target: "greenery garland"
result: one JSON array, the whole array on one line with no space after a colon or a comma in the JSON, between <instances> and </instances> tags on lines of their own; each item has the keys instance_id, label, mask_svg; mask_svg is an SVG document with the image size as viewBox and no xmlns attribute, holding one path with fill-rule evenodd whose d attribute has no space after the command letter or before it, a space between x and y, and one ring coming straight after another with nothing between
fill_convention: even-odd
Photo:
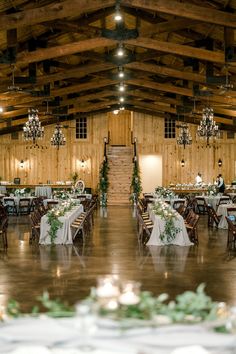
<instances>
[{"instance_id":1,"label":"greenery garland","mask_svg":"<svg viewBox=\"0 0 236 354\"><path fill-rule=\"evenodd\" d=\"M137 162L135 160L133 167L133 171L131 183L131 192L132 190L131 201L132 199L134 203L136 203L142 191L141 180L139 167Z\"/></svg>"},{"instance_id":2,"label":"greenery garland","mask_svg":"<svg viewBox=\"0 0 236 354\"><path fill-rule=\"evenodd\" d=\"M124 329L137 326L158 326L176 323L200 323L206 321L217 321L213 327L217 331L225 332L229 331L227 327L228 320L227 313L222 312L221 303L215 302L205 293L205 284L200 284L195 291L188 291L176 296L175 300L168 301L169 295L164 293L157 296L152 295L149 291L141 291L139 295L139 303L132 305L124 305L120 304L116 309L112 310L105 309L100 303L96 292L96 288L92 288L90 296L84 301L102 316L110 318L114 320L118 320ZM31 315L36 316L40 315L39 306L48 316L55 317L68 317L75 316L76 312L75 307L61 301L59 299L51 300L47 291L43 295L36 298L40 305L36 303L31 310ZM6 311L7 315L16 318L23 315L20 305L16 300L12 299L7 302Z\"/></svg>"},{"instance_id":3,"label":"greenery garland","mask_svg":"<svg viewBox=\"0 0 236 354\"><path fill-rule=\"evenodd\" d=\"M51 209L46 215L47 215L47 222L50 226L50 228L48 232L48 236L49 235L51 240L51 244L54 244L55 238L56 240L58 230L62 227L63 223L59 220L59 217L64 215L66 212L71 210L76 204L73 202L71 202L71 203L63 205L59 208L55 209Z\"/></svg>"},{"instance_id":4,"label":"greenery garland","mask_svg":"<svg viewBox=\"0 0 236 354\"><path fill-rule=\"evenodd\" d=\"M164 242L168 244L172 242L175 238L176 236L181 230L180 228L175 226L174 221L176 218L177 212L168 205L162 201L156 201L156 202L153 208L154 213L162 218L165 222L165 226L164 231L160 234L160 238L162 242Z\"/></svg>"},{"instance_id":5,"label":"greenery garland","mask_svg":"<svg viewBox=\"0 0 236 354\"><path fill-rule=\"evenodd\" d=\"M101 194L101 196L100 203L102 207L106 207L107 205L107 195L109 184L108 176L109 168L108 162L105 158L100 168L100 172L99 177L100 175L99 182L99 190Z\"/></svg>"}]
</instances>

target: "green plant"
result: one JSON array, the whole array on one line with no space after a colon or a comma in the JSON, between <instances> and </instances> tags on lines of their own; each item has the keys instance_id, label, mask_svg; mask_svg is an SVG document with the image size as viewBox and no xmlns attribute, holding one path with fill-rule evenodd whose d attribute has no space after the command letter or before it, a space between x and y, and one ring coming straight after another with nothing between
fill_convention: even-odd
<instances>
[{"instance_id":1,"label":"green plant","mask_svg":"<svg viewBox=\"0 0 236 354\"><path fill-rule=\"evenodd\" d=\"M106 195L108 190L109 184L108 176L109 168L108 161L105 159L102 164L100 169L99 178L99 190L101 194L101 198L100 202L103 207L106 207L107 204L107 200Z\"/></svg>"},{"instance_id":2,"label":"green plant","mask_svg":"<svg viewBox=\"0 0 236 354\"><path fill-rule=\"evenodd\" d=\"M75 172L71 175L71 177L73 181L74 186L75 185L77 180L78 180L79 175L77 174L79 173Z\"/></svg>"},{"instance_id":3,"label":"green plant","mask_svg":"<svg viewBox=\"0 0 236 354\"><path fill-rule=\"evenodd\" d=\"M141 180L139 167L137 163L138 162L135 162L133 167L133 171L131 183L131 189L132 193L131 198L133 201L134 202L136 202L140 195L142 191Z\"/></svg>"},{"instance_id":4,"label":"green plant","mask_svg":"<svg viewBox=\"0 0 236 354\"><path fill-rule=\"evenodd\" d=\"M59 219L59 217L64 215L67 211L70 211L75 204L74 202L64 205L66 206L59 207L61 208L56 210L52 209L47 213L48 220L47 221L47 222L50 226L50 228L48 232L49 237L50 235L51 242L53 245L57 235L57 231L61 228L63 224Z\"/></svg>"},{"instance_id":5,"label":"green plant","mask_svg":"<svg viewBox=\"0 0 236 354\"><path fill-rule=\"evenodd\" d=\"M154 213L159 216L164 220L165 220L165 227L163 232L161 232L160 237L161 241L162 241L168 244L169 243L175 239L176 235L180 232L180 228L175 226L174 221L176 218L176 211L171 208L170 206L161 201L156 201L154 206L153 209Z\"/></svg>"}]
</instances>

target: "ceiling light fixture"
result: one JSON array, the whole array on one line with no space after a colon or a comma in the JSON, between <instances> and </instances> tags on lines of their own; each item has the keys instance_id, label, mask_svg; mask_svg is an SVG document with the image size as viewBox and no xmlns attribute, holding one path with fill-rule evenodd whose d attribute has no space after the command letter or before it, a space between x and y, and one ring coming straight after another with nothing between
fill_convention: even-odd
<instances>
[{"instance_id":1,"label":"ceiling light fixture","mask_svg":"<svg viewBox=\"0 0 236 354\"><path fill-rule=\"evenodd\" d=\"M61 127L57 122L57 124L54 131L53 135L51 139L51 145L56 147L58 150L60 146L64 146L66 143L66 139L63 133L62 132Z\"/></svg>"},{"instance_id":2,"label":"ceiling light fixture","mask_svg":"<svg viewBox=\"0 0 236 354\"><path fill-rule=\"evenodd\" d=\"M119 90L120 92L124 92L125 91L125 87L123 83L122 82L119 86Z\"/></svg>"},{"instance_id":3,"label":"ceiling light fixture","mask_svg":"<svg viewBox=\"0 0 236 354\"><path fill-rule=\"evenodd\" d=\"M26 141L30 140L34 141L33 142L34 145L36 141L36 139L41 139L44 135L44 129L45 128L41 127L41 122L39 121L38 114L38 110L33 108L30 108L28 111L28 120L25 124L23 128L23 136Z\"/></svg>"},{"instance_id":4,"label":"ceiling light fixture","mask_svg":"<svg viewBox=\"0 0 236 354\"><path fill-rule=\"evenodd\" d=\"M124 78L124 72L123 68L119 68L118 75L119 78Z\"/></svg>"},{"instance_id":5,"label":"ceiling light fixture","mask_svg":"<svg viewBox=\"0 0 236 354\"><path fill-rule=\"evenodd\" d=\"M119 101L122 102L124 102L124 97L120 97Z\"/></svg>"},{"instance_id":6,"label":"ceiling light fixture","mask_svg":"<svg viewBox=\"0 0 236 354\"><path fill-rule=\"evenodd\" d=\"M115 12L114 19L116 22L119 22L123 20L123 19L120 9L120 0L116 0Z\"/></svg>"},{"instance_id":7,"label":"ceiling light fixture","mask_svg":"<svg viewBox=\"0 0 236 354\"><path fill-rule=\"evenodd\" d=\"M124 56L124 51L123 44L121 43L119 43L116 54L118 54L116 55L120 57Z\"/></svg>"},{"instance_id":8,"label":"ceiling light fixture","mask_svg":"<svg viewBox=\"0 0 236 354\"><path fill-rule=\"evenodd\" d=\"M177 139L177 144L179 145L183 145L184 148L184 150L186 145L191 145L192 143L192 139L191 135L189 131L188 125L185 123L184 123L180 125L180 130L179 135Z\"/></svg>"},{"instance_id":9,"label":"ceiling light fixture","mask_svg":"<svg viewBox=\"0 0 236 354\"><path fill-rule=\"evenodd\" d=\"M3 107L0 106L0 113L3 113Z\"/></svg>"},{"instance_id":10,"label":"ceiling light fixture","mask_svg":"<svg viewBox=\"0 0 236 354\"><path fill-rule=\"evenodd\" d=\"M117 115L119 112L118 108L117 110L113 110L113 114Z\"/></svg>"},{"instance_id":11,"label":"ceiling light fixture","mask_svg":"<svg viewBox=\"0 0 236 354\"><path fill-rule=\"evenodd\" d=\"M212 138L217 138L219 135L219 131L218 126L215 122L214 119L214 115L213 108L209 107L207 107L203 109L202 118L198 127L197 132L198 136L206 139L207 143L208 146L209 144L209 139Z\"/></svg>"}]
</instances>

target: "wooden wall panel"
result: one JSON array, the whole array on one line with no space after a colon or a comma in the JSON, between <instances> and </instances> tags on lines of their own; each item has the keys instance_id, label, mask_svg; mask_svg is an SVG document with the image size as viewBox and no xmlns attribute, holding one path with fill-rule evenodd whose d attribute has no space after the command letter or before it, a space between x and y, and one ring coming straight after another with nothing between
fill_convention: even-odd
<instances>
[{"instance_id":1,"label":"wooden wall panel","mask_svg":"<svg viewBox=\"0 0 236 354\"><path fill-rule=\"evenodd\" d=\"M57 149L50 145L50 139L54 130L54 125L45 127L45 137L40 141L38 141L40 148L33 148L31 143L23 141L21 134L19 134L19 140L12 140L10 135L0 136L0 176L2 180L13 181L14 177L20 177L23 184L34 184L61 181L67 181L71 180L71 175L75 172L79 173L79 178L85 180L86 186L91 187L96 190L99 178L99 171L100 165L103 159L103 138L108 135L107 120L107 115L88 116L88 138L84 141L75 139L75 121L72 121L67 124L68 128L64 128L63 131L67 141L66 145ZM19 167L19 162L22 160L26 161L23 169ZM80 162L83 158L87 166L83 169Z\"/></svg>"},{"instance_id":2,"label":"wooden wall panel","mask_svg":"<svg viewBox=\"0 0 236 354\"><path fill-rule=\"evenodd\" d=\"M68 122L68 128L63 130L67 140L67 145L58 150L50 146L50 140L55 126L49 126L45 128L45 136L43 140L39 141L40 149L30 148L31 144L23 141L21 133L18 140L12 140L10 135L0 136L0 175L3 180L13 181L14 177L20 177L23 183L28 184L45 183L49 180L52 184L57 181L66 181L71 180L71 174L77 171L81 179L85 180L87 186L96 189L99 178L99 168L103 158L103 140L108 134L108 130L110 113L88 117L88 139L84 141L75 139L75 121ZM162 156L163 166L163 186L172 183L188 183L193 182L197 173L201 171L205 182L213 182L218 173L222 173L228 183L235 179L236 145L236 139L227 139L226 132L223 133L223 138L207 147L205 143L196 138L196 126L190 126L194 144L185 148L176 145L176 139L164 139L164 123L163 118L139 113L121 112L130 121L128 129L126 125L126 141L130 143L131 119L133 126L133 136L138 138L138 154L157 154ZM25 166L22 170L18 164L22 158L25 162ZM81 168L80 162L83 158L86 163L86 168ZM223 165L219 169L218 164L218 158L222 159ZM183 157L185 161L185 166L181 167L180 162Z\"/></svg>"},{"instance_id":3,"label":"wooden wall panel","mask_svg":"<svg viewBox=\"0 0 236 354\"><path fill-rule=\"evenodd\" d=\"M171 183L193 183L198 172L202 173L204 182L211 183L215 180L216 176L220 173L224 176L226 183L231 183L232 180L236 179L235 172L236 150L236 139L227 139L226 132L223 132L223 139L218 139L215 143L211 143L208 147L205 142L196 137L197 125L190 125L190 129L193 140L193 145L184 147L176 145L176 139L164 139L164 122L163 118L134 112L133 115L133 134L137 137L138 143L138 154L158 154L162 156L163 166L163 185L168 185ZM219 158L223 161L222 168L218 167L218 163ZM185 159L185 166L181 167L180 160Z\"/></svg>"}]
</instances>

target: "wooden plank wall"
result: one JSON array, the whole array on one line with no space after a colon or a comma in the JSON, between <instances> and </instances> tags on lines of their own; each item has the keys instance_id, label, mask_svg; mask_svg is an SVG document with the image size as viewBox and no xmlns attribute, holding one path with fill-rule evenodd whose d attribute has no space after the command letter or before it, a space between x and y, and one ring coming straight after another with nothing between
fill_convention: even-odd
<instances>
[{"instance_id":1,"label":"wooden plank wall","mask_svg":"<svg viewBox=\"0 0 236 354\"><path fill-rule=\"evenodd\" d=\"M23 141L21 134L19 140L12 140L10 135L0 136L0 177L4 180L12 181L16 177L20 177L22 183L29 184L46 183L49 179L52 183L71 180L71 174L77 170L79 177L84 180L87 186L96 189L99 178L99 168L103 158L103 138L107 135L109 113L88 117L88 138L85 142L75 139L75 121L69 122L69 129L63 129L67 140L66 146L57 150L49 144L55 126L49 126L45 128L45 137L39 144L43 149L29 148L30 144ZM212 182L218 173L222 173L228 183L235 179L236 145L235 139L226 139L226 132L223 133L223 138L210 147L196 139L196 126L191 126L193 141L192 147L187 146L185 150L176 144L176 139L164 139L164 123L163 118L133 112L132 117L134 135L138 140L138 154L157 154L162 155L163 167L163 186L172 183L188 183L193 182L197 172L201 172L205 182ZM83 158L86 162L86 168L82 170L80 162ZM19 166L20 159L25 161L25 166L22 170ZM221 158L223 163L221 168L218 167L218 158ZM130 113L126 112L119 112L130 119ZM183 157L185 161L185 167L181 167L180 162Z\"/></svg>"},{"instance_id":2,"label":"wooden plank wall","mask_svg":"<svg viewBox=\"0 0 236 354\"><path fill-rule=\"evenodd\" d=\"M41 148L31 148L32 144L23 141L21 132L19 135L19 140L12 140L10 135L5 135L0 137L0 175L2 180L13 181L14 177L20 177L23 184L30 184L47 183L47 181L54 183L57 181L67 181L71 180L71 174L76 171L81 179L85 181L86 186L91 187L95 190L99 179L99 168L103 158L103 138L108 134L107 125L107 115L97 115L88 117L88 138L84 141L75 139L75 120L68 123L69 127L62 129L67 141L66 145L58 150L50 145L50 139L54 130L54 125L45 127L45 136L41 141L37 141ZM26 161L23 169L19 167L19 162L22 160ZM83 158L87 166L83 169L80 162Z\"/></svg>"},{"instance_id":3,"label":"wooden plank wall","mask_svg":"<svg viewBox=\"0 0 236 354\"><path fill-rule=\"evenodd\" d=\"M157 117L133 112L134 122L134 135L138 140L138 150L139 154L158 154L162 155L163 165L163 185L168 185L171 183L193 183L198 172L202 172L204 183L212 182L220 172L224 176L226 183L231 183L232 180L236 179L235 169L236 157L236 139L227 139L227 132L223 131L223 138L218 140L214 143L207 147L205 142L196 137L197 125L190 125L190 129L193 140L193 145L184 147L176 145L176 139L164 139L164 119ZM180 160L185 159L185 166L181 167ZM223 162L221 168L217 165L220 158Z\"/></svg>"}]
</instances>

